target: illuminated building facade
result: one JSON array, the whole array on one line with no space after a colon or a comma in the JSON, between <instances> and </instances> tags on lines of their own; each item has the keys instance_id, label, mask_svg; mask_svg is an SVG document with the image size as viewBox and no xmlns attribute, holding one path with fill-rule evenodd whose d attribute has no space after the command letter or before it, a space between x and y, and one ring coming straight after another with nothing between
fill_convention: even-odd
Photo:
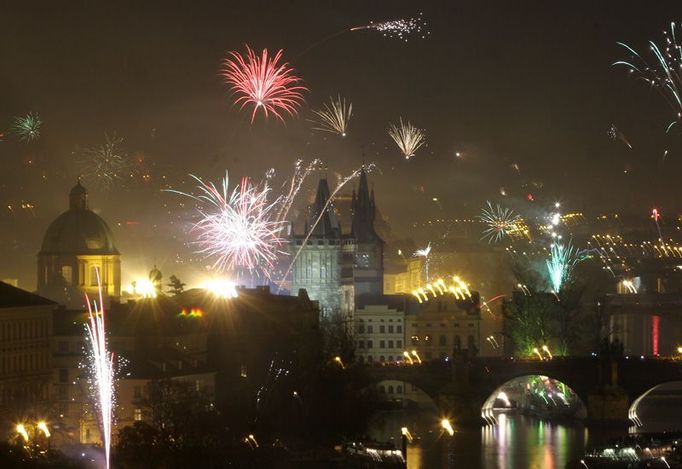
<instances>
[{"instance_id":1,"label":"illuminated building facade","mask_svg":"<svg viewBox=\"0 0 682 469\"><path fill-rule=\"evenodd\" d=\"M8 431L17 423L28 418L39 420L46 418L49 408L51 365L50 345L52 333L52 316L57 306L53 301L0 282L0 438L6 439Z\"/></svg>"},{"instance_id":2,"label":"illuminated building facade","mask_svg":"<svg viewBox=\"0 0 682 469\"><path fill-rule=\"evenodd\" d=\"M294 255L303 246L292 270L292 290L294 294L301 289L305 289L312 300L319 302L321 314L328 316L335 313L341 313L345 318L350 318L355 308L355 303L359 295L379 295L383 293L383 259L384 243L374 229L376 210L373 193L369 189L365 170L360 172L360 181L357 195L353 192L351 204L351 232L344 235L332 202L327 205L330 198L330 190L326 179L320 179L315 200L310 209L309 216L302 235L294 235L291 243ZM302 246L307 236L309 240Z\"/></svg>"},{"instance_id":3,"label":"illuminated building facade","mask_svg":"<svg viewBox=\"0 0 682 469\"><path fill-rule=\"evenodd\" d=\"M79 182L71 190L69 196L69 209L54 220L46 230L38 259L37 273L39 294L71 307L78 308L84 306L84 292L95 298L98 291L97 274L98 270L105 300L119 297L121 290L121 274L120 255L115 246L113 235L106 222L88 208L88 192Z\"/></svg>"}]
</instances>

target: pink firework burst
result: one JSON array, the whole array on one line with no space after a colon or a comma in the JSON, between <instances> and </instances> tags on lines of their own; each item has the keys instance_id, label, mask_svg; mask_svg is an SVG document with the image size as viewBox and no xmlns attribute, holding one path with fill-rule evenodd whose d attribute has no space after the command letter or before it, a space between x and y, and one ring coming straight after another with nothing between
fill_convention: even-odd
<instances>
[{"instance_id":1,"label":"pink firework burst","mask_svg":"<svg viewBox=\"0 0 682 469\"><path fill-rule=\"evenodd\" d=\"M302 80L295 75L293 69L285 62L280 64L283 50L279 50L273 57L268 57L268 49L264 49L259 57L247 44L245 55L232 51L224 62L225 67L222 72L223 77L232 88L233 93L236 97L235 104L239 105L241 110L248 105L254 105L250 122L254 121L257 111L261 108L266 118L271 114L284 122L283 112L292 116L296 114L298 107L304 102L303 93L307 88L299 84Z\"/></svg>"},{"instance_id":2,"label":"pink firework burst","mask_svg":"<svg viewBox=\"0 0 682 469\"><path fill-rule=\"evenodd\" d=\"M192 227L196 235L195 242L199 247L198 252L213 260L213 267L222 270L246 269L250 271L258 271L268 277L285 241L282 235L287 222L276 220L277 200L273 203L267 202L270 190L267 185L254 186L248 178L242 178L240 186L229 192L227 175L222 182L222 188L218 188L212 183L207 183L194 176L201 194L197 196L181 193L198 201L202 205L198 209L200 220Z\"/></svg>"}]
</instances>

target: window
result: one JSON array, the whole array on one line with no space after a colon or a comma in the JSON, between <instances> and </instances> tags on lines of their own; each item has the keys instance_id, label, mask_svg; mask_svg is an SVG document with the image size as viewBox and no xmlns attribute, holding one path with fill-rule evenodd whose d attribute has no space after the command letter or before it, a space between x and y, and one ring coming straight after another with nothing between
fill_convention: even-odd
<instances>
[{"instance_id":1,"label":"window","mask_svg":"<svg viewBox=\"0 0 682 469\"><path fill-rule=\"evenodd\" d=\"M59 382L62 383L68 383L68 369L64 368L60 368L62 369L59 369Z\"/></svg>"},{"instance_id":2,"label":"window","mask_svg":"<svg viewBox=\"0 0 682 469\"><path fill-rule=\"evenodd\" d=\"M467 339L467 348L470 350L474 350L475 348L475 340L473 335L469 335Z\"/></svg>"},{"instance_id":3,"label":"window","mask_svg":"<svg viewBox=\"0 0 682 469\"><path fill-rule=\"evenodd\" d=\"M368 340L367 343L367 349L372 349L373 347L373 342L372 340Z\"/></svg>"},{"instance_id":4,"label":"window","mask_svg":"<svg viewBox=\"0 0 682 469\"><path fill-rule=\"evenodd\" d=\"M359 340L358 343L358 348L360 349L364 349L364 340Z\"/></svg>"},{"instance_id":5,"label":"window","mask_svg":"<svg viewBox=\"0 0 682 469\"><path fill-rule=\"evenodd\" d=\"M141 392L141 386L134 386L134 398L141 398L142 393Z\"/></svg>"},{"instance_id":6,"label":"window","mask_svg":"<svg viewBox=\"0 0 682 469\"><path fill-rule=\"evenodd\" d=\"M394 327L393 325L389 325L388 327L388 331L389 333L393 333L394 331Z\"/></svg>"},{"instance_id":7,"label":"window","mask_svg":"<svg viewBox=\"0 0 682 469\"><path fill-rule=\"evenodd\" d=\"M385 327L384 325L380 325L380 333L385 333Z\"/></svg>"},{"instance_id":8,"label":"window","mask_svg":"<svg viewBox=\"0 0 682 469\"><path fill-rule=\"evenodd\" d=\"M72 267L70 266L62 266L61 271L62 276L66 285L67 286L71 286L73 282L73 276Z\"/></svg>"},{"instance_id":9,"label":"window","mask_svg":"<svg viewBox=\"0 0 682 469\"><path fill-rule=\"evenodd\" d=\"M384 340L380 340L379 345L379 346L381 349L385 348L385 342Z\"/></svg>"},{"instance_id":10,"label":"window","mask_svg":"<svg viewBox=\"0 0 682 469\"><path fill-rule=\"evenodd\" d=\"M364 324L361 323L358 328L358 333L362 333L361 334L365 332L365 328Z\"/></svg>"},{"instance_id":11,"label":"window","mask_svg":"<svg viewBox=\"0 0 682 469\"><path fill-rule=\"evenodd\" d=\"M373 361L373 358L370 354L368 357L367 355L367 361L370 365Z\"/></svg>"},{"instance_id":12,"label":"window","mask_svg":"<svg viewBox=\"0 0 682 469\"><path fill-rule=\"evenodd\" d=\"M426 335L424 338L426 345L431 345L432 341L432 336L430 335Z\"/></svg>"},{"instance_id":13,"label":"window","mask_svg":"<svg viewBox=\"0 0 682 469\"><path fill-rule=\"evenodd\" d=\"M418 336L414 335L412 336L411 337L411 341L412 345L418 345L419 341L419 340Z\"/></svg>"},{"instance_id":14,"label":"window","mask_svg":"<svg viewBox=\"0 0 682 469\"><path fill-rule=\"evenodd\" d=\"M441 346L445 346L447 342L446 337L445 335L441 335L439 338L439 345Z\"/></svg>"},{"instance_id":15,"label":"window","mask_svg":"<svg viewBox=\"0 0 682 469\"><path fill-rule=\"evenodd\" d=\"M391 355L388 356L388 361L391 362L393 362L393 356Z\"/></svg>"},{"instance_id":16,"label":"window","mask_svg":"<svg viewBox=\"0 0 682 469\"><path fill-rule=\"evenodd\" d=\"M91 286L97 286L98 270L99 270L98 266L94 265L90 267L90 282Z\"/></svg>"},{"instance_id":17,"label":"window","mask_svg":"<svg viewBox=\"0 0 682 469\"><path fill-rule=\"evenodd\" d=\"M242 378L246 378L248 377L248 373L247 366L245 363L242 363L240 369L240 375Z\"/></svg>"},{"instance_id":18,"label":"window","mask_svg":"<svg viewBox=\"0 0 682 469\"><path fill-rule=\"evenodd\" d=\"M402 346L402 340L397 340L396 343L396 348L402 348L403 344Z\"/></svg>"},{"instance_id":19,"label":"window","mask_svg":"<svg viewBox=\"0 0 682 469\"><path fill-rule=\"evenodd\" d=\"M385 362L385 358L382 354L379 359L380 362L383 363Z\"/></svg>"},{"instance_id":20,"label":"window","mask_svg":"<svg viewBox=\"0 0 682 469\"><path fill-rule=\"evenodd\" d=\"M402 333L403 331L402 332L402 327L401 325L397 325L396 328L396 332L398 333Z\"/></svg>"},{"instance_id":21,"label":"window","mask_svg":"<svg viewBox=\"0 0 682 469\"><path fill-rule=\"evenodd\" d=\"M367 328L367 333L372 334L373 332L373 327L372 325L368 325Z\"/></svg>"},{"instance_id":22,"label":"window","mask_svg":"<svg viewBox=\"0 0 682 469\"><path fill-rule=\"evenodd\" d=\"M135 410L134 408L133 417L134 421L141 421L142 419L142 409L138 408L136 408Z\"/></svg>"},{"instance_id":23,"label":"window","mask_svg":"<svg viewBox=\"0 0 682 469\"><path fill-rule=\"evenodd\" d=\"M389 340L388 343L388 348L393 348L394 344L394 341L393 340Z\"/></svg>"},{"instance_id":24,"label":"window","mask_svg":"<svg viewBox=\"0 0 682 469\"><path fill-rule=\"evenodd\" d=\"M365 360L365 357L361 355L360 357L359 355L359 362L360 364L364 364Z\"/></svg>"},{"instance_id":25,"label":"window","mask_svg":"<svg viewBox=\"0 0 682 469\"><path fill-rule=\"evenodd\" d=\"M398 394L402 394L403 390L401 385L398 385L396 388L396 393Z\"/></svg>"},{"instance_id":26,"label":"window","mask_svg":"<svg viewBox=\"0 0 682 469\"><path fill-rule=\"evenodd\" d=\"M61 353L68 353L69 349L69 345L67 341L59 341L58 344L58 352Z\"/></svg>"},{"instance_id":27,"label":"window","mask_svg":"<svg viewBox=\"0 0 682 469\"><path fill-rule=\"evenodd\" d=\"M388 388L388 394L392 394L394 393L394 389L392 385L388 385L387 390Z\"/></svg>"},{"instance_id":28,"label":"window","mask_svg":"<svg viewBox=\"0 0 682 469\"><path fill-rule=\"evenodd\" d=\"M454 339L454 350L457 351L461 350L461 339L459 335L455 335L453 339Z\"/></svg>"}]
</instances>

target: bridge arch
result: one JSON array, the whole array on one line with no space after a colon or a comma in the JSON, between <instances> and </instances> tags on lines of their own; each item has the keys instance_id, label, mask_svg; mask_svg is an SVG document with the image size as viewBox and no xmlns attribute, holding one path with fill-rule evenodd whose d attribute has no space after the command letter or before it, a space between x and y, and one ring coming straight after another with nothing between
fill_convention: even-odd
<instances>
[{"instance_id":1,"label":"bridge arch","mask_svg":"<svg viewBox=\"0 0 682 469\"><path fill-rule=\"evenodd\" d=\"M413 408L417 407L424 410L438 410L438 405L435 397L415 383L398 378L387 378L380 381L373 381L371 385L374 386L381 398L386 401L395 403L399 403L402 407Z\"/></svg>"},{"instance_id":2,"label":"bridge arch","mask_svg":"<svg viewBox=\"0 0 682 469\"><path fill-rule=\"evenodd\" d=\"M509 396L509 388L520 387L524 389L520 397L523 401L528 394L532 400L533 396L540 402L544 401L547 406L553 406L567 414L584 419L587 415L586 401L570 386L561 380L544 374L531 372L522 374L508 379L495 387L481 405L481 417L488 424L497 424L495 410L522 408L525 403L521 402L521 408L518 401L513 404L512 398L517 396Z\"/></svg>"},{"instance_id":3,"label":"bridge arch","mask_svg":"<svg viewBox=\"0 0 682 469\"><path fill-rule=\"evenodd\" d=\"M670 380L668 381L662 382L650 388L633 400L633 401L628 410L628 418L633 424L635 428L644 426L644 424L638 411L642 402L648 397L652 397L658 393L661 393L665 396L678 396L682 401L682 380Z\"/></svg>"}]
</instances>

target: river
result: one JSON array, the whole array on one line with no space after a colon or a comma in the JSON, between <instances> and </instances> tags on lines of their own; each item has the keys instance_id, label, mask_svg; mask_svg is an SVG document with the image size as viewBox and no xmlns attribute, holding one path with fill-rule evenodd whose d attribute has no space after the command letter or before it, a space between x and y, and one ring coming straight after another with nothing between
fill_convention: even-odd
<instances>
[{"instance_id":1,"label":"river","mask_svg":"<svg viewBox=\"0 0 682 469\"><path fill-rule=\"evenodd\" d=\"M439 425L439 416L432 410L402 410L377 412L373 417L369 433L370 437L380 441L392 441L399 449L401 445L401 427L407 427L416 438L407 448L407 469L465 468L508 469L563 469L570 460L582 456L587 448L605 443L608 439L626 434L628 428L588 428L580 421L557 423L517 414L498 414L498 425L475 428L456 428L455 434L451 437L441 431ZM682 410L682 396L671 396L669 392L666 396L651 396L641 407L640 412L650 431L680 430Z\"/></svg>"}]
</instances>

